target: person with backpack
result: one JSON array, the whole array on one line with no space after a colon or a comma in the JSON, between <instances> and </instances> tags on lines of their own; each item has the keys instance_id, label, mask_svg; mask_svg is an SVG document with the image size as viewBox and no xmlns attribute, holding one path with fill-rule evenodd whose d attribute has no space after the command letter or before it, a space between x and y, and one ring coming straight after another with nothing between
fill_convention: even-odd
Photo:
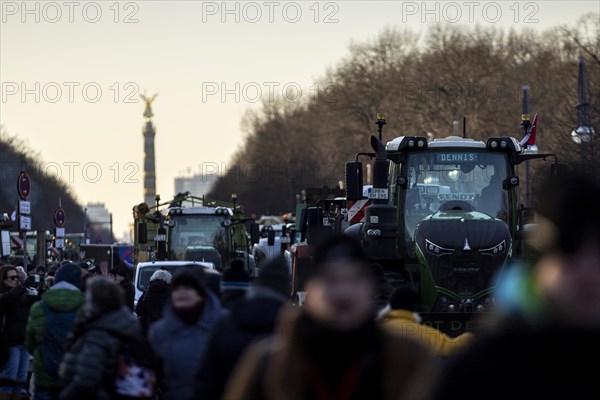
<instances>
[{"instance_id":1,"label":"person with backpack","mask_svg":"<svg viewBox=\"0 0 600 400\"><path fill-rule=\"evenodd\" d=\"M144 398L153 398L155 394L154 387L155 379L151 348L141 334L141 328L136 318L125 305L123 289L115 282L103 276L97 276L87 280L86 301L81 317L77 321L70 342L60 367L59 372L64 387L59 396L59 400L102 400Z\"/></svg>"},{"instance_id":2,"label":"person with backpack","mask_svg":"<svg viewBox=\"0 0 600 400\"><path fill-rule=\"evenodd\" d=\"M58 374L59 365L63 357L68 336L73 328L77 315L85 301L85 295L80 291L81 275L79 265L70 263L60 267L55 276L55 284L47 292L42 295L42 300L34 304L31 308L27 325L25 342L28 352L33 355L34 388L34 400L57 400L60 392L61 384Z\"/></svg>"}]
</instances>

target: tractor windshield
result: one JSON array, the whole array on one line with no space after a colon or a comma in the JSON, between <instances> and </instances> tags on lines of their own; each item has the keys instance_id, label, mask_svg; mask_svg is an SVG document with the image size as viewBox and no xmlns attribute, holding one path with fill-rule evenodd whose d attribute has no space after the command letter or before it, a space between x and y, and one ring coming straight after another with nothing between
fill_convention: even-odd
<instances>
[{"instance_id":1,"label":"tractor windshield","mask_svg":"<svg viewBox=\"0 0 600 400\"><path fill-rule=\"evenodd\" d=\"M508 198L507 193L503 188L503 181L507 178L508 162L505 154L488 152L484 150L470 149L445 149L409 153L406 168L408 183L405 193L404 212L408 243L413 241L416 226L421 220L439 210L449 207L466 211L477 211L508 222Z\"/></svg>"},{"instance_id":2,"label":"tractor windshield","mask_svg":"<svg viewBox=\"0 0 600 400\"><path fill-rule=\"evenodd\" d=\"M171 259L176 260L186 260L186 252L191 248L210 248L219 249L223 247L221 242L224 238L223 229L221 223L225 220L224 216L200 214L178 215L172 217L173 225L170 229L170 239L169 237L171 255Z\"/></svg>"}]
</instances>

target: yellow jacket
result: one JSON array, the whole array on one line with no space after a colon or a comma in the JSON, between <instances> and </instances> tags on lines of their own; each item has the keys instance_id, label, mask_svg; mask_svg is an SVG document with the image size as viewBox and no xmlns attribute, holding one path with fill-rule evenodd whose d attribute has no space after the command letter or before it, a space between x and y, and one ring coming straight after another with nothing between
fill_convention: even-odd
<instances>
[{"instance_id":1,"label":"yellow jacket","mask_svg":"<svg viewBox=\"0 0 600 400\"><path fill-rule=\"evenodd\" d=\"M454 338L452 338L438 330L429 326L420 324L415 317L413 312L406 310L391 310L385 315L381 321L384 326L395 331L406 338L415 340L428 348L435 354L441 356L450 356L464 349L471 341L474 336L470 333L466 333Z\"/></svg>"}]
</instances>

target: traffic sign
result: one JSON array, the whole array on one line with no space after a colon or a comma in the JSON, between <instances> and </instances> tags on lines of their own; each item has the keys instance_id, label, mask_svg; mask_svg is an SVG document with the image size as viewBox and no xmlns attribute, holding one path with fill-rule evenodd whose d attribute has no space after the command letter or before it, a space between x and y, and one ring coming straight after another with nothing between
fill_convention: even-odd
<instances>
[{"instance_id":1,"label":"traffic sign","mask_svg":"<svg viewBox=\"0 0 600 400\"><path fill-rule=\"evenodd\" d=\"M28 175L25 171L21 171L18 178L17 185L17 189L19 196L22 200L27 200L30 194L31 188L31 183L30 179Z\"/></svg>"},{"instance_id":2,"label":"traffic sign","mask_svg":"<svg viewBox=\"0 0 600 400\"><path fill-rule=\"evenodd\" d=\"M66 215L65 211L62 207L58 207L55 212L54 217L54 221L56 226L59 227L63 227L66 221Z\"/></svg>"},{"instance_id":3,"label":"traffic sign","mask_svg":"<svg viewBox=\"0 0 600 400\"><path fill-rule=\"evenodd\" d=\"M20 216L19 221L19 230L23 231L30 230L31 230L31 217L25 216Z\"/></svg>"},{"instance_id":4,"label":"traffic sign","mask_svg":"<svg viewBox=\"0 0 600 400\"><path fill-rule=\"evenodd\" d=\"M2 256L6 256L10 255L10 238L9 231L0 231L0 255Z\"/></svg>"},{"instance_id":5,"label":"traffic sign","mask_svg":"<svg viewBox=\"0 0 600 400\"><path fill-rule=\"evenodd\" d=\"M65 235L65 228L61 228L57 227L55 230L55 236L58 238L63 238Z\"/></svg>"},{"instance_id":6,"label":"traffic sign","mask_svg":"<svg viewBox=\"0 0 600 400\"><path fill-rule=\"evenodd\" d=\"M29 201L22 200L18 202L19 206L19 213L27 215L30 214L31 209Z\"/></svg>"},{"instance_id":7,"label":"traffic sign","mask_svg":"<svg viewBox=\"0 0 600 400\"><path fill-rule=\"evenodd\" d=\"M64 248L64 239L62 238L56 238L55 241L55 248Z\"/></svg>"}]
</instances>

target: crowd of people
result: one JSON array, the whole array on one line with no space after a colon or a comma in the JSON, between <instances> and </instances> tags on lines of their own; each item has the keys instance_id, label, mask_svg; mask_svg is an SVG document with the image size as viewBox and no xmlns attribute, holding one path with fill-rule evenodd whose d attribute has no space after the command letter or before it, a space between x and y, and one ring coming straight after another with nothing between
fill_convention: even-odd
<instances>
[{"instance_id":1,"label":"crowd of people","mask_svg":"<svg viewBox=\"0 0 600 400\"><path fill-rule=\"evenodd\" d=\"M569 178L547 185L538 211L541 229L533 237L540 255L532 265L517 262L504 268L496 283L496 311L490 314L494 329L452 337L419 322L417 294L411 287L400 286L384 301L377 295L381 272L367 258L358 243L348 236L333 236L316 248L310 271L304 282L305 300L302 308L290 304L290 278L285 258L275 258L260 266L259 276L251 283L242 261L234 260L221 275L207 272L201 267L181 267L173 274L161 268L152 274L147 289L134 306L135 292L129 270L122 268L103 275L91 270L88 264L64 263L53 271L37 268L27 272L11 265L0 266L0 399L69 400L83 399L250 400L306 400L509 398L522 396L579 398L595 390L595 370L581 359L596 359L599 355L600 319L600 212L595 203L600 196L598 184L584 178Z\"/></svg>"}]
</instances>

